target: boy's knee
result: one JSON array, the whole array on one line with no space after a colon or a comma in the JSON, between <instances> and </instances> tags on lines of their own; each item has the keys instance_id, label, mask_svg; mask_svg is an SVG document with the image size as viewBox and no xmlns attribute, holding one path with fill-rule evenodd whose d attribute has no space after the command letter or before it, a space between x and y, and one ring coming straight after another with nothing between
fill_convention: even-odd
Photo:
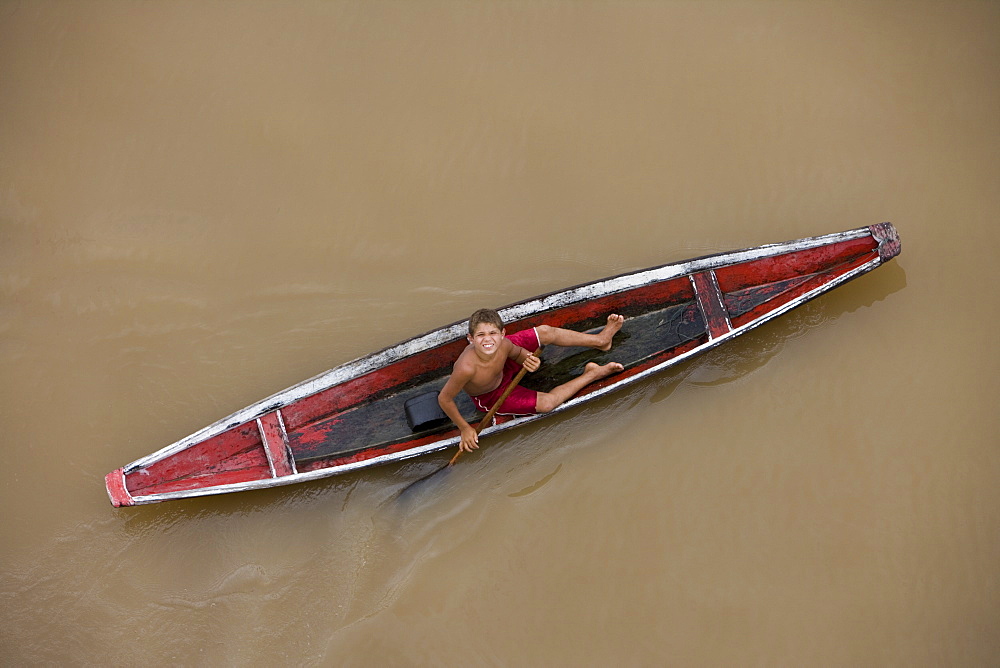
<instances>
[{"instance_id":1,"label":"boy's knee","mask_svg":"<svg viewBox=\"0 0 1000 668\"><path fill-rule=\"evenodd\" d=\"M552 336L554 328L548 325L541 325L534 327L540 344L545 345L552 342Z\"/></svg>"},{"instance_id":2,"label":"boy's knee","mask_svg":"<svg viewBox=\"0 0 1000 668\"><path fill-rule=\"evenodd\" d=\"M549 412L556 408L558 404L556 400L551 395L539 393L536 400L536 412L540 414Z\"/></svg>"}]
</instances>

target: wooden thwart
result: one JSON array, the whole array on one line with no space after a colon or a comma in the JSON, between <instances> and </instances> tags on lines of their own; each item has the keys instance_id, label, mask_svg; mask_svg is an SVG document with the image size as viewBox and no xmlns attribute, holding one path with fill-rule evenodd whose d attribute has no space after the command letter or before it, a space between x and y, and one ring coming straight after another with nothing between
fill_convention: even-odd
<instances>
[{"instance_id":1,"label":"wooden thwart","mask_svg":"<svg viewBox=\"0 0 1000 668\"><path fill-rule=\"evenodd\" d=\"M693 286L699 307L704 317L708 330L711 339L717 339L734 329L723 301L723 297L714 271L710 270L690 275L690 279Z\"/></svg>"},{"instance_id":2,"label":"wooden thwart","mask_svg":"<svg viewBox=\"0 0 1000 668\"><path fill-rule=\"evenodd\" d=\"M273 477L290 475L295 473L295 466L288 447L287 436L278 411L265 414L256 420L264 448Z\"/></svg>"}]
</instances>

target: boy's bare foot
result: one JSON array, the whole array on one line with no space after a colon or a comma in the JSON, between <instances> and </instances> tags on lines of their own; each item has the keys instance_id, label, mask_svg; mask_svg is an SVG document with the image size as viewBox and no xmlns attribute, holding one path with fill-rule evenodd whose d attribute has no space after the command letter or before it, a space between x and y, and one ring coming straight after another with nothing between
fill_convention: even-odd
<instances>
[{"instance_id":1,"label":"boy's bare foot","mask_svg":"<svg viewBox=\"0 0 1000 668\"><path fill-rule=\"evenodd\" d=\"M584 375L588 375L592 376L591 382L601 379L620 372L624 370L623 364L612 362L602 365L590 361L585 367Z\"/></svg>"},{"instance_id":2,"label":"boy's bare foot","mask_svg":"<svg viewBox=\"0 0 1000 668\"><path fill-rule=\"evenodd\" d=\"M598 346L598 349L606 352L610 350L612 346L612 341L615 334L622 328L624 321L624 317L617 314L608 315L606 327L597 335L603 341L602 345Z\"/></svg>"},{"instance_id":3,"label":"boy's bare foot","mask_svg":"<svg viewBox=\"0 0 1000 668\"><path fill-rule=\"evenodd\" d=\"M624 370L623 364L613 362L601 365L590 361L585 367L584 373L546 393L540 391L536 400L536 410L541 414L555 409L589 384L606 377Z\"/></svg>"}]
</instances>

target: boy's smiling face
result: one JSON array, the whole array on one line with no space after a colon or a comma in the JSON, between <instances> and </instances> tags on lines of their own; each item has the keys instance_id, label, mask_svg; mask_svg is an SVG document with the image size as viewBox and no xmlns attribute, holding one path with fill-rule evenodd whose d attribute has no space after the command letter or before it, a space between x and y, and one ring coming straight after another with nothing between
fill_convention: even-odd
<instances>
[{"instance_id":1,"label":"boy's smiling face","mask_svg":"<svg viewBox=\"0 0 1000 668\"><path fill-rule=\"evenodd\" d=\"M487 356L492 356L499 348L501 342L505 334L505 329L499 329L495 325L487 323L482 323L477 326L472 334L468 336L468 339L478 353Z\"/></svg>"}]
</instances>

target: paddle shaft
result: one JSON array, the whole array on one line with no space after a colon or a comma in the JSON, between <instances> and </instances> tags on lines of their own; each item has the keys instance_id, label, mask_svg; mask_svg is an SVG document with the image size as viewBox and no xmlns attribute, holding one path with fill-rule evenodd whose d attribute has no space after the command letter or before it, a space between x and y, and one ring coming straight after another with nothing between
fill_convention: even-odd
<instances>
[{"instance_id":1,"label":"paddle shaft","mask_svg":"<svg viewBox=\"0 0 1000 668\"><path fill-rule=\"evenodd\" d=\"M475 428L477 434L488 426L503 403L507 399L523 378L528 370L522 366L521 370L519 371L507 386L499 399L495 402L486 415ZM460 446L458 451L449 462L449 466L453 465L463 452ZM541 347L532 354L536 356L540 353Z\"/></svg>"}]
</instances>

